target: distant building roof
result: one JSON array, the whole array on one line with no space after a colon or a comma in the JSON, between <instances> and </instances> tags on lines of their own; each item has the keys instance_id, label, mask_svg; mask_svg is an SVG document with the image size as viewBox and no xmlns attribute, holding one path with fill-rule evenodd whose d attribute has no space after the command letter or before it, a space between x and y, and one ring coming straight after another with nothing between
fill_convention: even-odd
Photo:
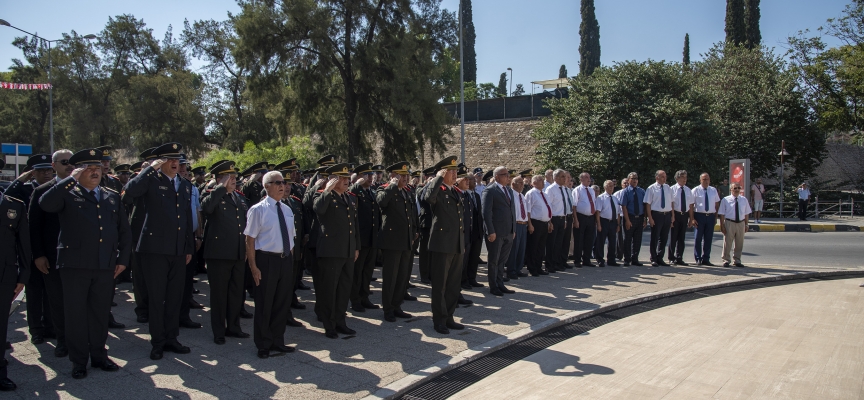
<instances>
[{"instance_id":1,"label":"distant building roof","mask_svg":"<svg viewBox=\"0 0 864 400\"><path fill-rule=\"evenodd\" d=\"M557 78L559 79L546 80L530 82L533 84L542 85L543 89L555 89L564 87L568 87L570 86L569 82L569 78Z\"/></svg>"}]
</instances>

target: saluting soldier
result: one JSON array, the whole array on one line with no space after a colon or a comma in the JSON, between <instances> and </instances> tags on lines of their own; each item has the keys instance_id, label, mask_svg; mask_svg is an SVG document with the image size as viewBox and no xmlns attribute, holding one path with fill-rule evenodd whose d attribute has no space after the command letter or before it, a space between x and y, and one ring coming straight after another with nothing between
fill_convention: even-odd
<instances>
[{"instance_id":1,"label":"saluting soldier","mask_svg":"<svg viewBox=\"0 0 864 400\"><path fill-rule=\"evenodd\" d=\"M290 207L294 215L294 248L292 256L293 261L292 266L293 282L292 287L292 296L290 308L295 309L304 309L307 307L300 302L295 292L299 289L307 290L312 289L302 283L305 241L308 241L308 236L303 209L302 199L294 194L292 185L291 170L280 170L286 183L286 187L282 202ZM303 327L302 323L293 318L293 314L289 308L289 313L286 324L287 326L296 327Z\"/></svg>"},{"instance_id":2,"label":"saluting soldier","mask_svg":"<svg viewBox=\"0 0 864 400\"><path fill-rule=\"evenodd\" d=\"M205 307L193 299L193 294L199 292L194 287L194 277L198 269L198 251L200 250L203 240L203 229L200 216L201 203L198 188L191 182L188 168L190 164L182 152L178 167L178 176L183 180L190 183L191 189L191 198L190 202L192 221L192 225L194 240L194 251L190 261L186 265L184 281L183 297L181 301L180 320L180 326L185 328L194 329L202 328L202 324L192 320L190 313L191 309L202 309Z\"/></svg>"},{"instance_id":3,"label":"saluting soldier","mask_svg":"<svg viewBox=\"0 0 864 400\"><path fill-rule=\"evenodd\" d=\"M158 158L127 184L125 193L132 197L144 197L146 214L142 231L136 248L141 255L141 262L147 266L143 270L149 297L149 325L152 348L149 356L153 361L163 358L163 351L185 354L191 351L178 342L180 309L183 292L183 282L186 265L191 259L195 247L192 227L191 184L177 175L182 147L179 143L166 143L153 150L152 156Z\"/></svg>"},{"instance_id":4,"label":"saluting soldier","mask_svg":"<svg viewBox=\"0 0 864 400\"><path fill-rule=\"evenodd\" d=\"M468 257L473 253L470 251L472 239L472 234L475 209L472 197L474 193L470 188L469 179L473 178L464 164L460 163L457 172L457 179L454 187L461 198L463 211L463 232L465 247L462 258L463 267L461 288L464 289L466 284L465 281L466 278L465 267L468 261ZM460 294L456 303L467 306L473 304L473 301L465 299L460 290ZM468 286L469 291L472 287Z\"/></svg>"},{"instance_id":5,"label":"saluting soldier","mask_svg":"<svg viewBox=\"0 0 864 400\"><path fill-rule=\"evenodd\" d=\"M418 252L418 262L420 279L421 283L427 284L431 284L430 269L430 257L428 247L433 217L431 207L425 197L425 193L430 187L427 180L427 184L417 193L417 204L420 210L419 214L420 226L420 242ZM423 171L424 175L434 174L435 167L430 167Z\"/></svg>"},{"instance_id":6,"label":"saluting soldier","mask_svg":"<svg viewBox=\"0 0 864 400\"><path fill-rule=\"evenodd\" d=\"M115 166L114 171L118 180L121 184L121 191L118 193L122 193L122 189L129 180L131 176L132 172L130 164L119 164ZM123 270L117 279L118 283L132 283L131 274L131 268L128 267ZM132 207L128 205L124 204L124 211L127 218L131 211Z\"/></svg>"},{"instance_id":7,"label":"saluting soldier","mask_svg":"<svg viewBox=\"0 0 864 400\"><path fill-rule=\"evenodd\" d=\"M114 288L114 280L129 262L131 247L131 232L119 194L108 188L100 187L103 167L101 161L102 155L97 149L85 149L73 155L68 162L77 166L70 176L58 182L45 192L39 200L39 206L48 213L58 213L60 224L58 243L57 266L63 287L66 337L70 360L73 364L72 377L78 379L86 377L88 358L92 367L108 371L116 371L120 368L108 357L105 345L108 335L108 323Z\"/></svg>"},{"instance_id":8,"label":"saluting soldier","mask_svg":"<svg viewBox=\"0 0 864 400\"><path fill-rule=\"evenodd\" d=\"M257 204L262 199L261 192L263 190L263 186L260 181L264 175L269 171L267 162L258 162L247 168L241 175L248 177L248 178L241 187L241 191L245 197L249 200L250 204Z\"/></svg>"},{"instance_id":9,"label":"saluting soldier","mask_svg":"<svg viewBox=\"0 0 864 400\"><path fill-rule=\"evenodd\" d=\"M450 329L462 330L464 326L456 322L453 317L460 292L462 257L465 249L463 227L463 208L461 198L454 188L457 172L457 163L455 155L439 161L434 168L438 170L435 178L428 182L423 193L423 198L429 205L432 215L428 247L432 282L432 298L431 305L433 316L434 329L441 334L449 334Z\"/></svg>"},{"instance_id":10,"label":"saluting soldier","mask_svg":"<svg viewBox=\"0 0 864 400\"><path fill-rule=\"evenodd\" d=\"M304 216L304 220L309 233L309 239L306 245L304 257L306 270L311 274L313 281L313 285L317 283L318 272L317 255L317 243L320 232L320 223L317 215L314 210L314 201L318 194L319 189L321 189L327 181L328 174L325 170L335 163L335 156L328 155L318 160L318 164L324 164L313 170L314 173L310 179L309 185L303 197ZM315 306L315 312L318 319L321 320L320 303L316 301ZM316 298L317 296L317 286L316 288Z\"/></svg>"},{"instance_id":11,"label":"saluting soldier","mask_svg":"<svg viewBox=\"0 0 864 400\"><path fill-rule=\"evenodd\" d=\"M134 310L136 315L137 322L142 323L148 323L149 319L149 299L143 266L140 254L135 247L139 241L143 228L146 215L145 197L134 197L128 194L125 191L121 193L121 200L126 207L131 209L129 218L133 246L131 258L131 271L133 287L133 294L136 305ZM140 155L141 161L133 165L133 171L137 169L136 174L140 174L141 170L146 162L147 165L156 158L152 153L156 148L155 147L144 150Z\"/></svg>"},{"instance_id":12,"label":"saluting soldier","mask_svg":"<svg viewBox=\"0 0 864 400\"><path fill-rule=\"evenodd\" d=\"M367 309L376 309L380 307L372 303L369 299L371 292L369 287L374 270L377 251L377 239L381 218L379 205L376 201L374 191L372 187L375 173L372 169L372 163L366 163L355 168L353 172L361 178L349 188L349 192L354 195L357 205L358 227L360 240L359 245L359 256L354 263L353 281L350 296L352 308L355 312L363 312Z\"/></svg>"},{"instance_id":13,"label":"saluting soldier","mask_svg":"<svg viewBox=\"0 0 864 400\"><path fill-rule=\"evenodd\" d=\"M206 166L198 166L191 169L190 171L193 177L192 182L194 186L199 187L199 191L201 186L207 183L205 178L206 174Z\"/></svg>"},{"instance_id":14,"label":"saluting soldier","mask_svg":"<svg viewBox=\"0 0 864 400\"><path fill-rule=\"evenodd\" d=\"M0 232L0 253L3 263L0 267L1 276L0 283L0 304L9 305L24 288L29 279L31 261L31 253L29 224L27 214L27 206L22 200L6 195L0 195L0 222L4 228ZM16 384L8 378L7 367L8 363L5 357L9 312L0 312L0 345L4 345L0 359L0 391L11 391L17 388ZM5 166L5 162L0 158L0 170Z\"/></svg>"},{"instance_id":15,"label":"saluting soldier","mask_svg":"<svg viewBox=\"0 0 864 400\"><path fill-rule=\"evenodd\" d=\"M316 309L325 328L325 335L329 338L337 338L339 333L350 335L357 334L354 330L347 327L345 317L353 280L354 264L359 255L359 242L360 238L355 200L348 190L348 183L351 175L348 164L343 163L328 167L326 172L331 176L325 187L316 197L312 205L320 223L317 252L319 270L316 279Z\"/></svg>"},{"instance_id":16,"label":"saluting soldier","mask_svg":"<svg viewBox=\"0 0 864 400\"><path fill-rule=\"evenodd\" d=\"M382 304L385 320L389 322L396 322L396 317L403 318L409 318L413 317L400 308L404 300L403 295L407 289L413 265L412 247L418 236L418 218L414 203L407 187L409 177L408 162L400 162L385 168L390 175L390 181L377 188L376 201L381 210L382 222L381 228L378 234L378 242L381 249L383 261L382 274Z\"/></svg>"},{"instance_id":17,"label":"saluting soldier","mask_svg":"<svg viewBox=\"0 0 864 400\"><path fill-rule=\"evenodd\" d=\"M101 161L102 171L102 178L100 182L100 186L109 188L118 193L122 192L124 184L116 177L110 174L111 170L110 165L112 158L110 154L111 146L101 146L94 149L102 153Z\"/></svg>"}]
</instances>

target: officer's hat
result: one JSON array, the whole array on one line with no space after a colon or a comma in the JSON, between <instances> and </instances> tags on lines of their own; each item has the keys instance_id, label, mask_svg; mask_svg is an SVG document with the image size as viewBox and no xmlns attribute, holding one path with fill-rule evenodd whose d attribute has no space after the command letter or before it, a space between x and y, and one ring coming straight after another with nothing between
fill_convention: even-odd
<instances>
[{"instance_id":1,"label":"officer's hat","mask_svg":"<svg viewBox=\"0 0 864 400\"><path fill-rule=\"evenodd\" d=\"M321 166L312 171L319 173L318 174L323 178L324 177L328 177L329 175L328 171L326 170L330 167L328 166Z\"/></svg>"},{"instance_id":2,"label":"officer's hat","mask_svg":"<svg viewBox=\"0 0 864 400\"><path fill-rule=\"evenodd\" d=\"M156 146L151 148L147 149L142 152L139 157L143 160L145 161L149 161L154 159L158 157L153 156L153 151L156 150Z\"/></svg>"},{"instance_id":3,"label":"officer's hat","mask_svg":"<svg viewBox=\"0 0 864 400\"><path fill-rule=\"evenodd\" d=\"M509 174L510 174L510 178L514 178L519 176L516 172L515 170L508 170Z\"/></svg>"},{"instance_id":4,"label":"officer's hat","mask_svg":"<svg viewBox=\"0 0 864 400\"><path fill-rule=\"evenodd\" d=\"M84 149L72 155L68 162L78 167L83 166L100 165L103 157L102 151L95 149Z\"/></svg>"},{"instance_id":5,"label":"officer's hat","mask_svg":"<svg viewBox=\"0 0 864 400\"><path fill-rule=\"evenodd\" d=\"M413 177L417 177L417 178L421 177L421 175L422 171L418 170L411 172L410 176L411 175Z\"/></svg>"},{"instance_id":6,"label":"officer's hat","mask_svg":"<svg viewBox=\"0 0 864 400\"><path fill-rule=\"evenodd\" d=\"M111 146L106 145L104 146L95 147L95 150L103 152L102 153L102 160L111 161L112 159L111 155L110 154L110 150L112 150Z\"/></svg>"},{"instance_id":7,"label":"officer's hat","mask_svg":"<svg viewBox=\"0 0 864 400\"><path fill-rule=\"evenodd\" d=\"M283 175L283 180L287 183L293 183L293 181L291 177L291 174L293 170L286 169L278 171Z\"/></svg>"},{"instance_id":8,"label":"officer's hat","mask_svg":"<svg viewBox=\"0 0 864 400\"><path fill-rule=\"evenodd\" d=\"M217 162L210 167L210 173L214 175L227 174L236 174L237 172L235 168L235 162L228 160L222 160ZM202 169L205 167L198 167Z\"/></svg>"},{"instance_id":9,"label":"officer's hat","mask_svg":"<svg viewBox=\"0 0 864 400\"><path fill-rule=\"evenodd\" d=\"M169 142L156 147L151 154L152 158L156 158L177 159L179 160L183 158L181 151L184 147L180 144L175 142Z\"/></svg>"},{"instance_id":10,"label":"officer's hat","mask_svg":"<svg viewBox=\"0 0 864 400\"><path fill-rule=\"evenodd\" d=\"M326 168L325 172L331 175L336 175L340 177L351 177L351 171L347 163L341 163L343 164L338 164L330 166Z\"/></svg>"},{"instance_id":11,"label":"officer's hat","mask_svg":"<svg viewBox=\"0 0 864 400\"><path fill-rule=\"evenodd\" d=\"M316 163L320 166L330 166L336 164L336 162L335 155L325 155L325 156L321 158Z\"/></svg>"},{"instance_id":12,"label":"officer's hat","mask_svg":"<svg viewBox=\"0 0 864 400\"><path fill-rule=\"evenodd\" d=\"M180 156L180 164L184 164L189 165L190 163L186 157L185 153L181 153Z\"/></svg>"},{"instance_id":13,"label":"officer's hat","mask_svg":"<svg viewBox=\"0 0 864 400\"><path fill-rule=\"evenodd\" d=\"M309 170L305 170L301 171L301 173L304 177L306 176L310 176L315 173L315 169L307 169Z\"/></svg>"},{"instance_id":14,"label":"officer's hat","mask_svg":"<svg viewBox=\"0 0 864 400\"><path fill-rule=\"evenodd\" d=\"M483 169L479 167L477 167L473 169L472 173L474 174L483 173Z\"/></svg>"},{"instance_id":15,"label":"officer's hat","mask_svg":"<svg viewBox=\"0 0 864 400\"><path fill-rule=\"evenodd\" d=\"M373 165L372 167L372 171L377 173L378 172L384 172L385 170L385 166L379 164L377 165Z\"/></svg>"},{"instance_id":16,"label":"officer's hat","mask_svg":"<svg viewBox=\"0 0 864 400\"><path fill-rule=\"evenodd\" d=\"M288 160L274 166L272 170L298 170L299 166L296 161L296 158L292 158Z\"/></svg>"},{"instance_id":17,"label":"officer's hat","mask_svg":"<svg viewBox=\"0 0 864 400\"><path fill-rule=\"evenodd\" d=\"M492 176L494 171L492 170L490 170L485 173L482 178L483 181L488 181L490 180Z\"/></svg>"},{"instance_id":18,"label":"officer's hat","mask_svg":"<svg viewBox=\"0 0 864 400\"><path fill-rule=\"evenodd\" d=\"M457 178L461 178L466 177L469 175L469 171L467 167L463 164L460 164L458 167L457 174Z\"/></svg>"},{"instance_id":19,"label":"officer's hat","mask_svg":"<svg viewBox=\"0 0 864 400\"><path fill-rule=\"evenodd\" d=\"M403 161L394 164L386 168L386 171L392 173L396 173L401 175L405 175L410 173L409 169L409 164Z\"/></svg>"},{"instance_id":20,"label":"officer's hat","mask_svg":"<svg viewBox=\"0 0 864 400\"><path fill-rule=\"evenodd\" d=\"M269 171L269 166L267 162L259 162L252 165L243 171L240 175L244 177L252 175L259 172L265 173Z\"/></svg>"},{"instance_id":21,"label":"officer's hat","mask_svg":"<svg viewBox=\"0 0 864 400\"><path fill-rule=\"evenodd\" d=\"M434 167L431 167L427 168L422 171L423 175L434 175L436 172L436 168Z\"/></svg>"},{"instance_id":22,"label":"officer's hat","mask_svg":"<svg viewBox=\"0 0 864 400\"><path fill-rule=\"evenodd\" d=\"M359 174L363 174L375 172L373 168L373 164L371 163L366 163L358 166L353 169L353 173Z\"/></svg>"},{"instance_id":23,"label":"officer's hat","mask_svg":"<svg viewBox=\"0 0 864 400\"><path fill-rule=\"evenodd\" d=\"M122 174L126 173L130 174L132 173L131 166L128 164L120 164L115 166L114 171L115 174Z\"/></svg>"},{"instance_id":24,"label":"officer's hat","mask_svg":"<svg viewBox=\"0 0 864 400\"><path fill-rule=\"evenodd\" d=\"M205 175L206 173L206 167L204 166L199 166L192 169L191 168L191 173L193 173L195 175Z\"/></svg>"},{"instance_id":25,"label":"officer's hat","mask_svg":"<svg viewBox=\"0 0 864 400\"><path fill-rule=\"evenodd\" d=\"M521 177L525 178L532 177L533 175L533 169L529 169L522 171L519 173Z\"/></svg>"},{"instance_id":26,"label":"officer's hat","mask_svg":"<svg viewBox=\"0 0 864 400\"><path fill-rule=\"evenodd\" d=\"M26 170L39 169L52 168L52 159L51 155L47 154L37 154L28 158L26 165Z\"/></svg>"},{"instance_id":27,"label":"officer's hat","mask_svg":"<svg viewBox=\"0 0 864 400\"><path fill-rule=\"evenodd\" d=\"M456 156L450 156L443 159L437 163L434 167L435 171L438 171L444 169L449 170L453 170L458 169L458 164Z\"/></svg>"},{"instance_id":28,"label":"officer's hat","mask_svg":"<svg viewBox=\"0 0 864 400\"><path fill-rule=\"evenodd\" d=\"M139 173L142 169L143 161L140 161L135 163L130 166L130 170L135 173Z\"/></svg>"}]
</instances>

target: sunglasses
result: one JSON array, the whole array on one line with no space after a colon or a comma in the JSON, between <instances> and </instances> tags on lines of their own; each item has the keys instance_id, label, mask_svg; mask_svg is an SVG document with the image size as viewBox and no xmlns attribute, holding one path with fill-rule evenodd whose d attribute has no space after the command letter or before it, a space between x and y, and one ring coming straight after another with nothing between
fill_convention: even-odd
<instances>
[{"instance_id":1,"label":"sunglasses","mask_svg":"<svg viewBox=\"0 0 864 400\"><path fill-rule=\"evenodd\" d=\"M283 181L272 181L268 183L273 184L275 184L281 186L285 184L287 182Z\"/></svg>"},{"instance_id":2,"label":"sunglasses","mask_svg":"<svg viewBox=\"0 0 864 400\"><path fill-rule=\"evenodd\" d=\"M57 161L62 165L69 165L69 159L64 159L62 160Z\"/></svg>"}]
</instances>

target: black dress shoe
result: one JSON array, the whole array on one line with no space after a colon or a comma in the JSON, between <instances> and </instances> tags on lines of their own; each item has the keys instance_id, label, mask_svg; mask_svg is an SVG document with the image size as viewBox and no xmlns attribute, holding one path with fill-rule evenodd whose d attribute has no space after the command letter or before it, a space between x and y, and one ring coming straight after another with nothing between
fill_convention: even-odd
<instances>
[{"instance_id":1,"label":"black dress shoe","mask_svg":"<svg viewBox=\"0 0 864 400\"><path fill-rule=\"evenodd\" d=\"M434 330L439 333L442 334L449 334L450 332L448 328L444 325L435 324L434 326Z\"/></svg>"},{"instance_id":2,"label":"black dress shoe","mask_svg":"<svg viewBox=\"0 0 864 400\"><path fill-rule=\"evenodd\" d=\"M202 328L202 324L195 322L191 320L181 320L179 324L180 327L192 329L197 329Z\"/></svg>"},{"instance_id":3,"label":"black dress shoe","mask_svg":"<svg viewBox=\"0 0 864 400\"><path fill-rule=\"evenodd\" d=\"M393 316L400 318L403 318L408 319L413 317L412 315L407 313L400 309L398 309L393 312Z\"/></svg>"},{"instance_id":4,"label":"black dress shoe","mask_svg":"<svg viewBox=\"0 0 864 400\"><path fill-rule=\"evenodd\" d=\"M655 267L659 267L660 266L659 263L658 263L654 261L652 261L651 264L651 266Z\"/></svg>"},{"instance_id":5,"label":"black dress shoe","mask_svg":"<svg viewBox=\"0 0 864 400\"><path fill-rule=\"evenodd\" d=\"M361 304L364 308L369 309L379 309L380 307L367 299L362 299L361 302Z\"/></svg>"},{"instance_id":6,"label":"black dress shoe","mask_svg":"<svg viewBox=\"0 0 864 400\"><path fill-rule=\"evenodd\" d=\"M98 368L102 370L103 371L109 372L113 372L118 371L120 367L110 359L106 359L106 360L100 363L93 363L90 365L94 368Z\"/></svg>"},{"instance_id":7,"label":"black dress shoe","mask_svg":"<svg viewBox=\"0 0 864 400\"><path fill-rule=\"evenodd\" d=\"M448 321L447 323L446 321L446 326L448 329L457 330L462 330L465 328L463 324L457 323L454 321Z\"/></svg>"},{"instance_id":8,"label":"black dress shoe","mask_svg":"<svg viewBox=\"0 0 864 400\"><path fill-rule=\"evenodd\" d=\"M487 261L484 261L482 258L478 258L477 261L478 264L487 264Z\"/></svg>"},{"instance_id":9,"label":"black dress shoe","mask_svg":"<svg viewBox=\"0 0 864 400\"><path fill-rule=\"evenodd\" d=\"M257 352L257 356L262 359L266 359L269 358L269 350L260 350L260 348Z\"/></svg>"},{"instance_id":10,"label":"black dress shoe","mask_svg":"<svg viewBox=\"0 0 864 400\"><path fill-rule=\"evenodd\" d=\"M460 294L459 298L457 300L457 304L462 305L468 306L469 305L473 305L473 301L466 299Z\"/></svg>"},{"instance_id":11,"label":"black dress shoe","mask_svg":"<svg viewBox=\"0 0 864 400\"><path fill-rule=\"evenodd\" d=\"M301 310L306 309L306 305L303 304L299 302L292 302L290 306L292 309L296 309Z\"/></svg>"},{"instance_id":12,"label":"black dress shoe","mask_svg":"<svg viewBox=\"0 0 864 400\"><path fill-rule=\"evenodd\" d=\"M724 262L722 265L723 267L728 268L730 267L730 263L728 262Z\"/></svg>"},{"instance_id":13,"label":"black dress shoe","mask_svg":"<svg viewBox=\"0 0 864 400\"><path fill-rule=\"evenodd\" d=\"M643 266L644 264L638 261L633 261L631 264L631 265L636 266Z\"/></svg>"},{"instance_id":14,"label":"black dress shoe","mask_svg":"<svg viewBox=\"0 0 864 400\"><path fill-rule=\"evenodd\" d=\"M109 314L110 318L109 319L108 327L111 329L123 329L125 328L125 324L119 323L114 319L113 315Z\"/></svg>"},{"instance_id":15,"label":"black dress shoe","mask_svg":"<svg viewBox=\"0 0 864 400\"><path fill-rule=\"evenodd\" d=\"M335 332L347 335L355 335L356 331L346 326L338 326L335 328Z\"/></svg>"},{"instance_id":16,"label":"black dress shoe","mask_svg":"<svg viewBox=\"0 0 864 400\"><path fill-rule=\"evenodd\" d=\"M250 336L250 334L245 332L241 331L235 333L235 332L226 331L225 334L226 337L231 337L243 339L251 337Z\"/></svg>"},{"instance_id":17,"label":"black dress shoe","mask_svg":"<svg viewBox=\"0 0 864 400\"><path fill-rule=\"evenodd\" d=\"M147 323L149 322L149 318L148 316L144 316L138 315L136 321L139 323Z\"/></svg>"},{"instance_id":18,"label":"black dress shoe","mask_svg":"<svg viewBox=\"0 0 864 400\"><path fill-rule=\"evenodd\" d=\"M54 356L60 358L68 356L68 350L67 346L63 343L58 343L57 347L54 350Z\"/></svg>"},{"instance_id":19,"label":"black dress shoe","mask_svg":"<svg viewBox=\"0 0 864 400\"><path fill-rule=\"evenodd\" d=\"M544 270L540 270L539 272L538 270L538 274L542 276L543 275L549 275L549 272L548 272Z\"/></svg>"},{"instance_id":20,"label":"black dress shoe","mask_svg":"<svg viewBox=\"0 0 864 400\"><path fill-rule=\"evenodd\" d=\"M508 274L507 277L508 278L507 281L511 280L510 279L514 280L518 280L519 278L519 276L515 274Z\"/></svg>"},{"instance_id":21,"label":"black dress shoe","mask_svg":"<svg viewBox=\"0 0 864 400\"><path fill-rule=\"evenodd\" d=\"M502 293L507 294L512 294L517 293L513 290L509 289L505 287L502 287L499 289Z\"/></svg>"},{"instance_id":22,"label":"black dress shoe","mask_svg":"<svg viewBox=\"0 0 864 400\"><path fill-rule=\"evenodd\" d=\"M247 319L251 319L253 318L253 314L241 308L240 314L240 318Z\"/></svg>"},{"instance_id":23,"label":"black dress shoe","mask_svg":"<svg viewBox=\"0 0 864 400\"><path fill-rule=\"evenodd\" d=\"M370 282L374 282L378 280L378 278L376 277L371 277L370 280Z\"/></svg>"},{"instance_id":24,"label":"black dress shoe","mask_svg":"<svg viewBox=\"0 0 864 400\"><path fill-rule=\"evenodd\" d=\"M325 330L325 336L328 338L334 339L338 338L338 335L336 331L334 330Z\"/></svg>"},{"instance_id":25,"label":"black dress shoe","mask_svg":"<svg viewBox=\"0 0 864 400\"><path fill-rule=\"evenodd\" d=\"M502 279L503 282L509 282L510 280L511 279L507 276L504 276Z\"/></svg>"},{"instance_id":26,"label":"black dress shoe","mask_svg":"<svg viewBox=\"0 0 864 400\"><path fill-rule=\"evenodd\" d=\"M365 312L365 308L362 305L358 304L352 304L351 309L355 312Z\"/></svg>"},{"instance_id":27,"label":"black dress shoe","mask_svg":"<svg viewBox=\"0 0 864 400\"><path fill-rule=\"evenodd\" d=\"M475 281L470 281L469 283L471 286L476 288L485 287L485 285L477 282Z\"/></svg>"},{"instance_id":28,"label":"black dress shoe","mask_svg":"<svg viewBox=\"0 0 864 400\"><path fill-rule=\"evenodd\" d=\"M611 262L606 265L610 266L615 267L622 265L616 262Z\"/></svg>"},{"instance_id":29,"label":"black dress shoe","mask_svg":"<svg viewBox=\"0 0 864 400\"><path fill-rule=\"evenodd\" d=\"M226 339L223 337L216 337L218 338L214 338L214 343L218 345L223 345L226 343Z\"/></svg>"},{"instance_id":30,"label":"black dress shoe","mask_svg":"<svg viewBox=\"0 0 864 400\"><path fill-rule=\"evenodd\" d=\"M205 307L201 304L194 300L191 300L190 303L190 308L193 309L204 309Z\"/></svg>"},{"instance_id":31,"label":"black dress shoe","mask_svg":"<svg viewBox=\"0 0 864 400\"><path fill-rule=\"evenodd\" d=\"M74 379L82 379L86 377L87 373L86 366L74 366L71 374Z\"/></svg>"},{"instance_id":32,"label":"black dress shoe","mask_svg":"<svg viewBox=\"0 0 864 400\"><path fill-rule=\"evenodd\" d=\"M669 264L664 261L661 260L656 263L659 264L659 266L670 266L670 264Z\"/></svg>"},{"instance_id":33,"label":"black dress shoe","mask_svg":"<svg viewBox=\"0 0 864 400\"><path fill-rule=\"evenodd\" d=\"M528 274L523 272L520 272L516 274L518 275L516 276L521 277L528 277Z\"/></svg>"},{"instance_id":34,"label":"black dress shoe","mask_svg":"<svg viewBox=\"0 0 864 400\"><path fill-rule=\"evenodd\" d=\"M702 261L702 265L709 266L715 266L715 264L714 264L709 261L705 260L706 261Z\"/></svg>"},{"instance_id":35,"label":"black dress shoe","mask_svg":"<svg viewBox=\"0 0 864 400\"><path fill-rule=\"evenodd\" d=\"M385 314L384 319L388 322L396 322L396 319L394 315L390 314Z\"/></svg>"},{"instance_id":36,"label":"black dress shoe","mask_svg":"<svg viewBox=\"0 0 864 400\"><path fill-rule=\"evenodd\" d=\"M270 350L276 351L282 353L291 353L295 351L295 348L291 346L279 345L274 345L276 344L272 345Z\"/></svg>"},{"instance_id":37,"label":"black dress shoe","mask_svg":"<svg viewBox=\"0 0 864 400\"><path fill-rule=\"evenodd\" d=\"M417 301L417 297L411 295L407 293L406 293L403 298L404 301Z\"/></svg>"},{"instance_id":38,"label":"black dress shoe","mask_svg":"<svg viewBox=\"0 0 864 400\"><path fill-rule=\"evenodd\" d=\"M461 288L464 290L471 290L474 288L469 284L465 283L461 285Z\"/></svg>"},{"instance_id":39,"label":"black dress shoe","mask_svg":"<svg viewBox=\"0 0 864 400\"><path fill-rule=\"evenodd\" d=\"M31 343L35 345L43 344L45 342L44 337L42 334L35 334L31 336Z\"/></svg>"},{"instance_id":40,"label":"black dress shoe","mask_svg":"<svg viewBox=\"0 0 864 400\"><path fill-rule=\"evenodd\" d=\"M677 259L674 263L676 265L683 266L687 266L688 264L682 260L681 259Z\"/></svg>"},{"instance_id":41,"label":"black dress shoe","mask_svg":"<svg viewBox=\"0 0 864 400\"><path fill-rule=\"evenodd\" d=\"M410 289L412 288L416 288L417 286L409 282L408 286L406 287Z\"/></svg>"},{"instance_id":42,"label":"black dress shoe","mask_svg":"<svg viewBox=\"0 0 864 400\"><path fill-rule=\"evenodd\" d=\"M17 387L17 385L12 381L8 378L0 378L0 391L14 391Z\"/></svg>"},{"instance_id":43,"label":"black dress shoe","mask_svg":"<svg viewBox=\"0 0 864 400\"><path fill-rule=\"evenodd\" d=\"M582 265L580 266L592 267L596 267L596 265L590 262L584 262L580 264Z\"/></svg>"},{"instance_id":44,"label":"black dress shoe","mask_svg":"<svg viewBox=\"0 0 864 400\"><path fill-rule=\"evenodd\" d=\"M598 267L602 267L600 268L606 267L606 263L602 261L598 263Z\"/></svg>"},{"instance_id":45,"label":"black dress shoe","mask_svg":"<svg viewBox=\"0 0 864 400\"><path fill-rule=\"evenodd\" d=\"M117 305L117 303L113 301L112 302L111 306L114 307L118 306Z\"/></svg>"},{"instance_id":46,"label":"black dress shoe","mask_svg":"<svg viewBox=\"0 0 864 400\"><path fill-rule=\"evenodd\" d=\"M496 289L490 289L490 293L493 295L498 296L503 296L503 294L500 290Z\"/></svg>"},{"instance_id":47,"label":"black dress shoe","mask_svg":"<svg viewBox=\"0 0 864 400\"><path fill-rule=\"evenodd\" d=\"M172 352L178 354L187 354L191 352L191 348L184 346L178 342L175 343L168 343L163 346L163 351L167 351Z\"/></svg>"},{"instance_id":48,"label":"black dress shoe","mask_svg":"<svg viewBox=\"0 0 864 400\"><path fill-rule=\"evenodd\" d=\"M298 290L311 290L311 287L306 285L302 282L298 284L297 287Z\"/></svg>"},{"instance_id":49,"label":"black dress shoe","mask_svg":"<svg viewBox=\"0 0 864 400\"><path fill-rule=\"evenodd\" d=\"M192 281L193 283L197 283L200 281L196 278L193 278Z\"/></svg>"},{"instance_id":50,"label":"black dress shoe","mask_svg":"<svg viewBox=\"0 0 864 400\"><path fill-rule=\"evenodd\" d=\"M294 318L290 318L286 320L286 326L295 327L303 327L303 324L295 319Z\"/></svg>"},{"instance_id":51,"label":"black dress shoe","mask_svg":"<svg viewBox=\"0 0 864 400\"><path fill-rule=\"evenodd\" d=\"M153 347L151 350L150 355L150 359L153 360L159 360L163 358L163 349L161 348Z\"/></svg>"}]
</instances>

